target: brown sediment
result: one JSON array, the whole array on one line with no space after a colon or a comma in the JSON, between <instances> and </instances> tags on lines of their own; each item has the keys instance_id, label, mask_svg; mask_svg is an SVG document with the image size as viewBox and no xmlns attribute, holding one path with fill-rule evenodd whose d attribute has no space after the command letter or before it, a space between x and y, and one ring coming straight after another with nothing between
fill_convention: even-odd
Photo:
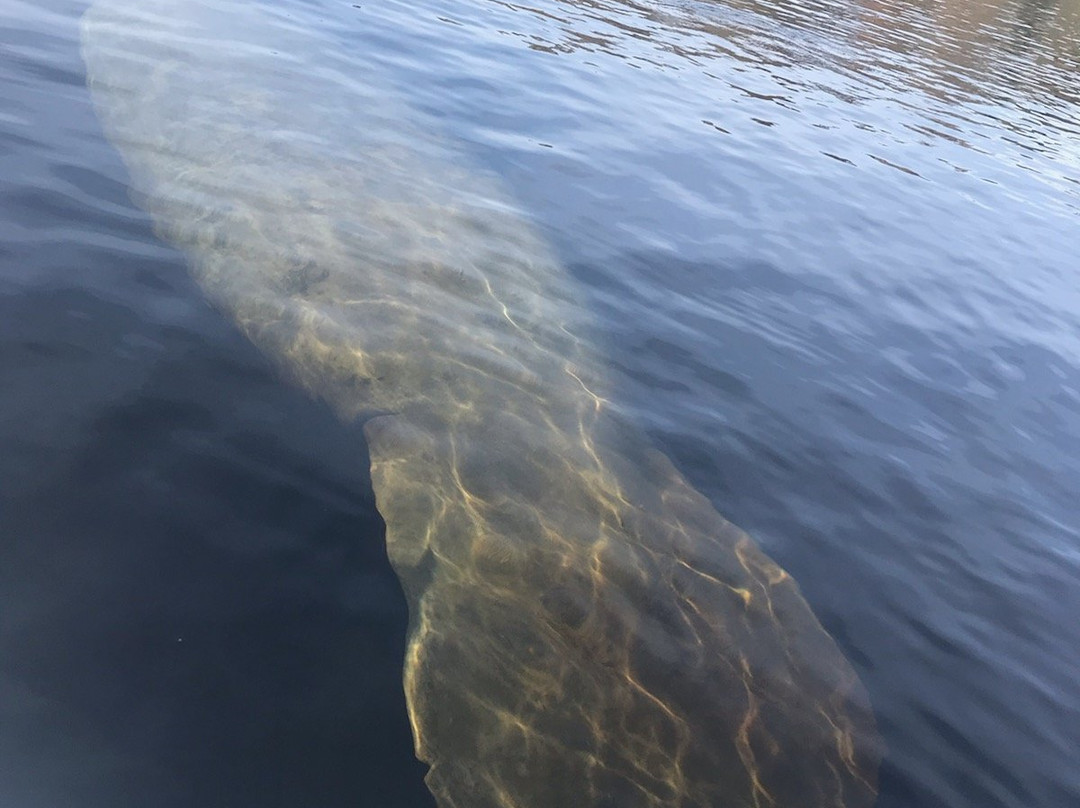
<instances>
[{"instance_id":1,"label":"brown sediment","mask_svg":"<svg viewBox=\"0 0 1080 808\"><path fill-rule=\"evenodd\" d=\"M318 51L297 29L276 27L245 3L225 0L207 5L181 0L99 0L83 21L83 45L91 89L106 131L128 162L136 192L163 236L183 248L208 295L296 381L333 404L344 419L365 419L377 505L386 523L389 554L410 601L411 621L404 679L418 756L431 765L428 782L440 805L472 808L564 806L869 806L875 795L876 737L867 700L850 666L810 611L791 578L727 521L609 405L602 364L582 340L587 318L569 279L491 179L454 168L454 156L369 83L356 85L357 61L346 85L298 66L283 70L268 54Z\"/></svg>"}]
</instances>

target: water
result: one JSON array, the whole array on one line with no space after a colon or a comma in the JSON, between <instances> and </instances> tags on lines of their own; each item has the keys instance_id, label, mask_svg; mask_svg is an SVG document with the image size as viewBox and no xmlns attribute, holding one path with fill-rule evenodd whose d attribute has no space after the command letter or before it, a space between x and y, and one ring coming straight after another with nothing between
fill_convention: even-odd
<instances>
[{"instance_id":1,"label":"water","mask_svg":"<svg viewBox=\"0 0 1080 808\"><path fill-rule=\"evenodd\" d=\"M463 1L412 5L276 2L277 12L339 47L365 49L411 106L431 116L474 165L498 177L580 283L620 403L722 513L749 532L794 578L867 687L885 743L879 806L1068 806L1077 800L1080 557L1076 515L1078 363L1073 284L1080 171L1080 6L1062 5L547 3L532 6ZM78 2L8 5L1 12L0 195L0 447L0 796L10 805L425 804L399 689L405 607L381 545L361 434L285 383L189 282L183 257L153 238L148 218L126 199L127 174L91 112L77 42Z\"/></svg>"}]
</instances>

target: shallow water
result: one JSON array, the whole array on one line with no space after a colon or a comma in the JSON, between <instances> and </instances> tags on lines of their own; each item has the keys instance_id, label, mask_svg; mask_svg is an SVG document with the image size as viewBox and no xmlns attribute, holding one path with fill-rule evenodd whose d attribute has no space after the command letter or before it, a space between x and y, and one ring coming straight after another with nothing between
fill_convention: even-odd
<instances>
[{"instance_id":1,"label":"shallow water","mask_svg":"<svg viewBox=\"0 0 1080 808\"><path fill-rule=\"evenodd\" d=\"M1076 513L1079 353L1073 316L1080 178L1080 5L606 2L360 4L281 1L275 13L340 47L362 49L410 105L430 115L476 167L498 177L580 283L599 348L615 375L618 401L724 515L748 531L796 580L867 686L886 745L879 806L1065 806L1078 799L1080 540ZM9 4L0 14L0 386L0 796L10 805L425 804L398 686L405 620L403 600L385 560L359 433L284 383L188 280L183 258L153 238L148 219L127 200L124 164L104 141L86 92L75 30L82 3Z\"/></svg>"}]
</instances>

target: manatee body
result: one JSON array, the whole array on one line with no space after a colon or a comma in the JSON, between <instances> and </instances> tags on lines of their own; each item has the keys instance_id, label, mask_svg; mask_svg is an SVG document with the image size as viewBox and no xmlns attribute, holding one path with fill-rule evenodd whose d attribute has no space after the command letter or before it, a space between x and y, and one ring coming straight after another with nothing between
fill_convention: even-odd
<instances>
[{"instance_id":1,"label":"manatee body","mask_svg":"<svg viewBox=\"0 0 1080 808\"><path fill-rule=\"evenodd\" d=\"M857 679L790 579L618 417L606 394L603 366L581 338L588 325L571 280L490 177L454 167L462 162L380 83L376 56L330 47L280 13L245 0L98 0L82 21L82 43L92 94L106 133L127 161L136 200L150 212L161 236L184 249L206 294L296 381L331 403L344 418L364 420L378 509L386 521L389 554L409 599L411 619L404 680L418 757L430 764L428 783L440 806L466 808L737 806L868 806L874 801L877 754L872 717Z\"/></svg>"}]
</instances>

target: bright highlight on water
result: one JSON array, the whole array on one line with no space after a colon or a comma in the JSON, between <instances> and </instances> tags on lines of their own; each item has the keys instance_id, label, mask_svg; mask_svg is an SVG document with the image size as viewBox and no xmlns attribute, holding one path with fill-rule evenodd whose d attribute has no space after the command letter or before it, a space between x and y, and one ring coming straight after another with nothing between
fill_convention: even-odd
<instances>
[{"instance_id":1,"label":"bright highlight on water","mask_svg":"<svg viewBox=\"0 0 1080 808\"><path fill-rule=\"evenodd\" d=\"M491 177L472 170L380 81L379 65L361 53L322 52L318 72L306 67L312 46L300 25L239 0L99 0L83 19L82 40L91 89L106 132L128 163L137 200L153 215L159 234L184 250L203 289L288 375L366 427L378 508L386 522L389 553L410 601L411 623L404 677L417 754L431 766L427 781L440 805L464 808L566 806L867 806L874 803L877 751L873 720L856 676L809 609L792 580L730 524L621 418L609 398L602 361L582 339L589 329L571 280Z\"/></svg>"}]
</instances>

